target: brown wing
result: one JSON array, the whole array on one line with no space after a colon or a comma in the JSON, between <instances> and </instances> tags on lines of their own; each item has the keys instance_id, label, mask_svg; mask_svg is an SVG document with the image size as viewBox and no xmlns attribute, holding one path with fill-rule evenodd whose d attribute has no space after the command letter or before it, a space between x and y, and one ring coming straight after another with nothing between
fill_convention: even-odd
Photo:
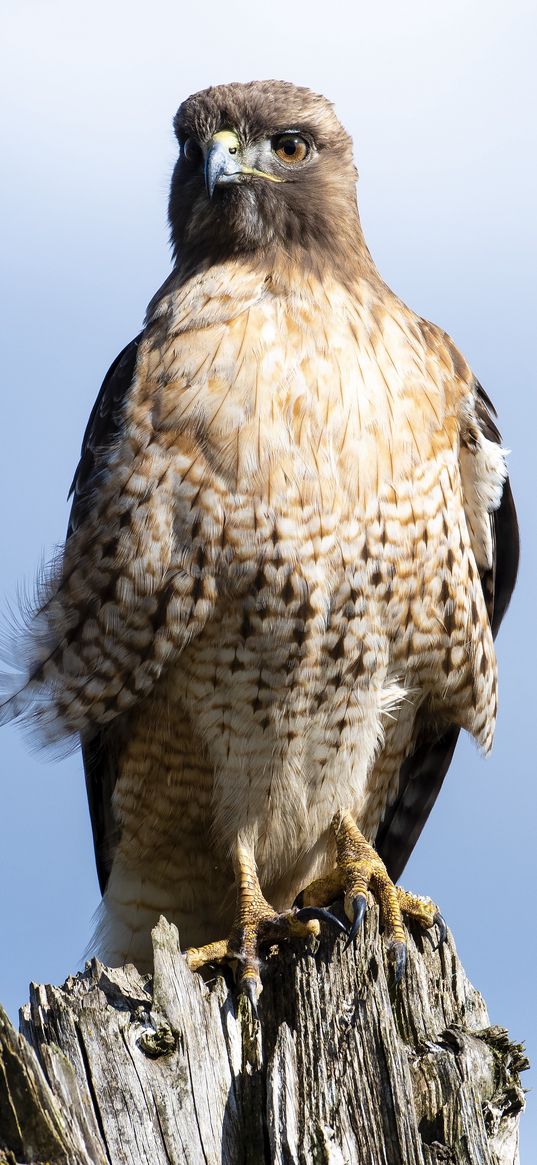
<instances>
[{"instance_id":1,"label":"brown wing","mask_svg":"<svg viewBox=\"0 0 537 1165\"><path fill-rule=\"evenodd\" d=\"M380 826L375 841L376 847L394 881L399 878L419 837L439 793L453 756L460 730L452 726L443 731L424 710L416 723L415 746L412 753L404 762L400 770L398 795L388 810ZM496 635L510 600L516 580L519 557L519 538L517 517L508 478L504 484L500 506L491 516L493 543L493 569L484 572L481 579L492 631ZM496 414L492 403L481 386L477 383L477 415L484 437L496 443L502 442L494 420Z\"/></svg>"},{"instance_id":2,"label":"brown wing","mask_svg":"<svg viewBox=\"0 0 537 1165\"><path fill-rule=\"evenodd\" d=\"M67 534L67 539L81 523L91 508L93 492L104 452L113 444L121 430L124 403L133 379L141 333L125 347L108 370L94 405L84 434L80 458L69 494L73 499ZM101 892L105 890L112 863L117 837L117 831L112 812L112 796L116 780L115 738L116 734L113 727L105 732L101 731L89 740L82 742L82 752L98 875Z\"/></svg>"}]
</instances>

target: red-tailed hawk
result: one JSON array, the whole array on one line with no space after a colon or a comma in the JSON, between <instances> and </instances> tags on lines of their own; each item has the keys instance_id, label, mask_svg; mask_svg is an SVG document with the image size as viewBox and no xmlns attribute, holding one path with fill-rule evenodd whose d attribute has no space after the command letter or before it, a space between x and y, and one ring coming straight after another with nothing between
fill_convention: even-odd
<instances>
[{"instance_id":1,"label":"red-tailed hawk","mask_svg":"<svg viewBox=\"0 0 537 1165\"><path fill-rule=\"evenodd\" d=\"M255 997L261 944L315 928L330 902L342 893L354 935L370 888L380 900L397 975L405 964L401 908L432 926L436 907L394 887L441 786L462 727L487 751L492 743L496 712L496 665L493 640L514 586L518 554L516 518L492 405L448 335L409 310L382 282L365 244L357 210L351 142L325 98L280 81L214 87L185 100L174 121L180 149L169 200L175 268L150 304L144 329L111 366L91 414L73 487L73 507L64 553L45 584L22 646L28 671L6 696L2 717L31 719L45 740L81 739L103 902L95 949L105 961L148 963L150 927L162 911L175 922L193 968L213 959L237 958L241 985Z\"/></svg>"}]
</instances>

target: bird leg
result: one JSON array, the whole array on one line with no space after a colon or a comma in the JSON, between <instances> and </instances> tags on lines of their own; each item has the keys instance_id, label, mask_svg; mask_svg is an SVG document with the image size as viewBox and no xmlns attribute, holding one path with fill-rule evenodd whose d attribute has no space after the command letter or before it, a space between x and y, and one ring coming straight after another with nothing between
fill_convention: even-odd
<instances>
[{"instance_id":1,"label":"bird leg","mask_svg":"<svg viewBox=\"0 0 537 1165\"><path fill-rule=\"evenodd\" d=\"M309 906L326 907L343 893L345 912L351 923L347 946L353 941L363 920L367 906L367 892L371 891L379 904L381 919L386 931L389 956L393 964L396 982L402 978L406 964L406 942L403 913L413 918L425 928L429 928L435 923L439 924L441 942L445 937L446 925L436 906L430 899L416 896L393 884L381 858L360 832L349 812L340 810L333 818L332 827L336 843L336 867L328 875L313 882L303 890L295 902L305 909Z\"/></svg>"},{"instance_id":2,"label":"bird leg","mask_svg":"<svg viewBox=\"0 0 537 1165\"><path fill-rule=\"evenodd\" d=\"M279 914L268 903L262 893L257 874L255 860L250 849L238 842L235 857L235 866L237 893L237 901L234 921L228 938L196 948L190 948L185 953L189 968L196 970L209 963L231 961L236 961L238 965L238 985L241 992L249 997L254 1011L261 989L259 952L261 947L275 944L292 937L306 938L320 934L319 918L328 917L327 913L316 908L292 909Z\"/></svg>"}]
</instances>

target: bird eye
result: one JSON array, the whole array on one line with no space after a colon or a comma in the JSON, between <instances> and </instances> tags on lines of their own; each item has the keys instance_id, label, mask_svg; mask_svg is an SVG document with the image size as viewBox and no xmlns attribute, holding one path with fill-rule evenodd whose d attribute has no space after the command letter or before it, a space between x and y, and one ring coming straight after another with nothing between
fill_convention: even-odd
<instances>
[{"instance_id":1,"label":"bird eye","mask_svg":"<svg viewBox=\"0 0 537 1165\"><path fill-rule=\"evenodd\" d=\"M272 147L273 151L282 162L291 165L305 161L310 152L310 145L301 135L294 133L283 133L272 139Z\"/></svg>"},{"instance_id":2,"label":"bird eye","mask_svg":"<svg viewBox=\"0 0 537 1165\"><path fill-rule=\"evenodd\" d=\"M183 144L183 152L184 156L190 163L195 164L200 162L202 158L202 152L200 147L196 140L191 137L187 137Z\"/></svg>"}]
</instances>

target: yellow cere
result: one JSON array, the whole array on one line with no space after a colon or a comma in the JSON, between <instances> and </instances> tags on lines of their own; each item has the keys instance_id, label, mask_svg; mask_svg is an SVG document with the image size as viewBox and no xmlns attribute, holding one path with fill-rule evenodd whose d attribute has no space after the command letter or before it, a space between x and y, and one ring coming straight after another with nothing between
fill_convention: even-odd
<instances>
[{"instance_id":1,"label":"yellow cere","mask_svg":"<svg viewBox=\"0 0 537 1165\"><path fill-rule=\"evenodd\" d=\"M212 138L212 142L219 142L226 147L230 149L235 149L237 150L241 147L237 136L233 131L227 130L223 130L214 134Z\"/></svg>"}]
</instances>

